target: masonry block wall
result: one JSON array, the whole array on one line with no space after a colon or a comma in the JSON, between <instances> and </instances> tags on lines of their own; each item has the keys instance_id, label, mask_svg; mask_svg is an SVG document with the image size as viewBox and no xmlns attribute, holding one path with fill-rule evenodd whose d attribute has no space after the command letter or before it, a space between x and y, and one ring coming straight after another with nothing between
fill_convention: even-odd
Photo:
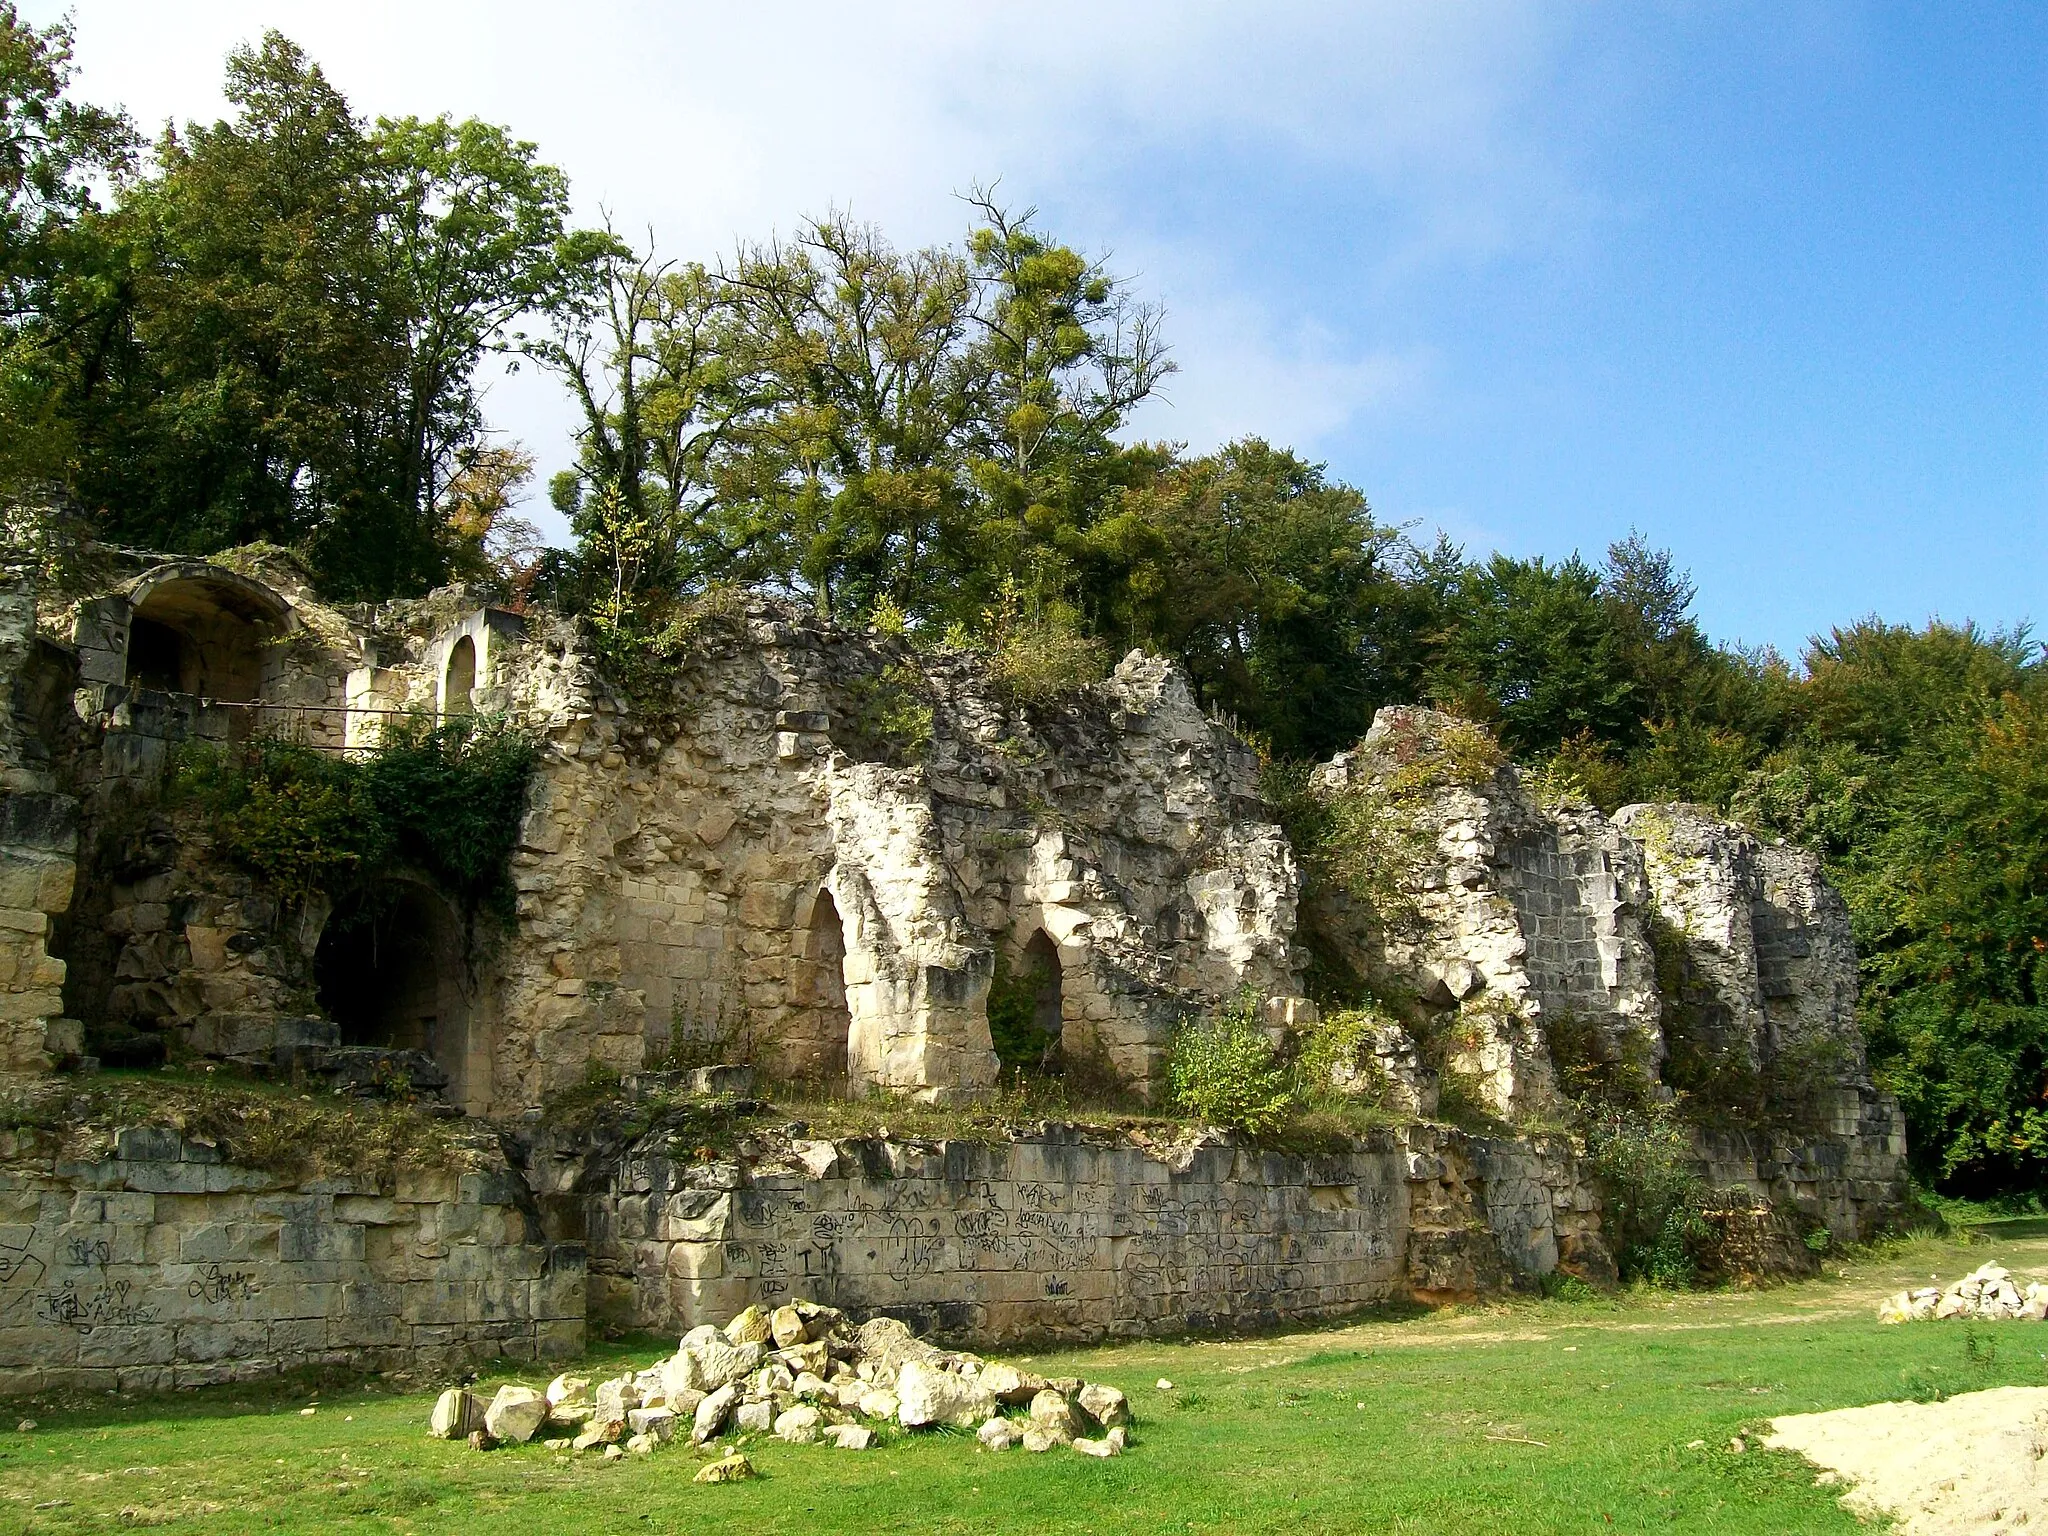
<instances>
[{"instance_id":1,"label":"masonry block wall","mask_svg":"<svg viewBox=\"0 0 2048 1536\"><path fill-rule=\"evenodd\" d=\"M68 1158L46 1132L0 1132L0 1392L95 1389L145 1391L257 1378L307 1365L443 1373L486 1359L540 1360L578 1356L584 1344L584 1258L580 1247L542 1242L523 1187L501 1161L403 1173L388 1188L357 1177L295 1181L224 1161L216 1149L166 1130L137 1126L118 1132L108 1155L85 1163Z\"/></svg>"},{"instance_id":2,"label":"masonry block wall","mask_svg":"<svg viewBox=\"0 0 2048 1536\"><path fill-rule=\"evenodd\" d=\"M1444 1128L1416 1127L1313 1158L1278 1154L1211 1132L1175 1149L1152 1149L1069 1128L1042 1129L999 1143L778 1139L742 1161L689 1164L661 1155L627 1155L596 1188L566 1203L587 1223L593 1311L632 1327L678 1331L747 1306L803 1296L857 1311L900 1315L944 1336L990 1341L1087 1340L1318 1319L1394 1298L1465 1299L1564 1267L1599 1279L1613 1275L1586 1172L1561 1139L1526 1143L1474 1139ZM540 1159L534 1173L541 1190L577 1188L579 1168Z\"/></svg>"}]
</instances>

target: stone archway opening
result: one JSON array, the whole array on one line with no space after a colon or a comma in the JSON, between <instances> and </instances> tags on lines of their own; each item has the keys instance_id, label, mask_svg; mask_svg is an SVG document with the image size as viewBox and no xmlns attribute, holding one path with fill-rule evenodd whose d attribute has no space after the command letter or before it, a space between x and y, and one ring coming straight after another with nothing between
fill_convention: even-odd
<instances>
[{"instance_id":1,"label":"stone archway opening","mask_svg":"<svg viewBox=\"0 0 2048 1536\"><path fill-rule=\"evenodd\" d=\"M797 1028L792 1032L790 1070L798 1077L835 1088L848 1079L851 1024L844 970L846 951L844 924L831 892L821 889L812 904L809 919L801 935L796 994L798 1009Z\"/></svg>"},{"instance_id":2,"label":"stone archway opening","mask_svg":"<svg viewBox=\"0 0 2048 1536\"><path fill-rule=\"evenodd\" d=\"M237 585L200 576L180 576L156 582L144 591L128 619L126 681L133 686L189 694L229 703L247 703L257 700L263 682L264 644L280 627L279 614L269 610L259 597Z\"/></svg>"},{"instance_id":3,"label":"stone archway opening","mask_svg":"<svg viewBox=\"0 0 2048 1536\"><path fill-rule=\"evenodd\" d=\"M474 640L468 635L462 635L451 648L444 676L443 713L450 716L467 715L473 712L473 694L477 673L477 655Z\"/></svg>"},{"instance_id":4,"label":"stone archway opening","mask_svg":"<svg viewBox=\"0 0 2048 1536\"><path fill-rule=\"evenodd\" d=\"M425 1052L451 1080L451 1097L460 1103L468 1043L469 1001L461 924L443 899L425 887L401 880L378 883L340 902L325 926L315 956L316 993L321 1008L339 1027L343 1046Z\"/></svg>"},{"instance_id":5,"label":"stone archway opening","mask_svg":"<svg viewBox=\"0 0 2048 1536\"><path fill-rule=\"evenodd\" d=\"M1034 931L1012 962L1000 963L989 993L988 1016L992 1045L1004 1069L1051 1073L1059 1068L1063 1013L1063 973L1058 947L1042 927Z\"/></svg>"}]
</instances>

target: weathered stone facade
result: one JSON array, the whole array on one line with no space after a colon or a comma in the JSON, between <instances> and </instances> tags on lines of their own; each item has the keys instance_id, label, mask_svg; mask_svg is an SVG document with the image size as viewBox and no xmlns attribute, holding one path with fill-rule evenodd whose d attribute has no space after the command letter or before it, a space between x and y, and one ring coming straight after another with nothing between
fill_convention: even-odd
<instances>
[{"instance_id":1,"label":"weathered stone facade","mask_svg":"<svg viewBox=\"0 0 2048 1536\"><path fill-rule=\"evenodd\" d=\"M639 720L603 685L571 626L467 606L460 593L346 614L315 603L291 568L273 560L257 576L186 563L148 569L75 614L82 742L71 756L96 863L71 934L74 1008L82 1015L242 1059L304 1039L334 900L281 904L211 852L205 825L153 808L175 743L281 727L335 751L364 746L393 711L501 711L532 726L544 745L515 864L519 915L513 935L477 934L430 891L411 892L443 980L421 1011L453 1100L476 1114L511 1114L582 1078L592 1061L625 1072L666 1056L679 1034L741 1043L779 1074L942 1097L985 1089L997 1076L984 1010L1000 953L1014 962L1035 942L1054 958L1063 1048L1102 1059L1130 1080L1155 1082L1178 1019L1246 986L1279 997L1298 989L1290 952L1296 877L1285 838L1259 814L1252 754L1201 711L1177 670L1134 653L1108 682L1045 710L1007 702L967 654L922 654L890 637L835 629L791 607L763 603L709 618L678 672L672 716ZM177 668L247 695L229 700L155 687ZM120 625L157 631L143 666ZM907 756L903 729L929 734Z\"/></svg>"},{"instance_id":2,"label":"weathered stone facade","mask_svg":"<svg viewBox=\"0 0 2048 1536\"><path fill-rule=\"evenodd\" d=\"M999 1143L767 1138L740 1159L693 1165L647 1149L630 1152L595 1181L579 1158L537 1155L529 1171L549 1208L580 1211L587 1222L593 1309L636 1328L684 1329L750 1305L804 1296L862 1314L885 1311L945 1337L1005 1341L1136 1336L1193 1327L1240 1327L1333 1316L1395 1298L1468 1299L1558 1268L1612 1278L1612 1263L1598 1234L1597 1201L1582 1164L1562 1139L1494 1140L1418 1125L1320 1156L1282 1155L1213 1132L1164 1149L1067 1127L1040 1127Z\"/></svg>"},{"instance_id":3,"label":"weathered stone facade","mask_svg":"<svg viewBox=\"0 0 2048 1536\"><path fill-rule=\"evenodd\" d=\"M1694 805L1628 806L1610 820L1586 805L1541 806L1512 766L1475 749L1452 761L1476 728L1430 710L1382 709L1363 744L1318 771L1325 792L1377 796L1413 843L1391 866L1410 910L1389 916L1339 895L1322 897L1306 915L1318 936L1367 982L1413 995L1432 1032L1451 1043L1445 1064L1471 1078L1487 1106L1503 1116L1547 1115L1559 1108L1556 1057L1564 1038L1656 1081L1674 1047L1720 1071L1756 1073L1786 1128L1698 1133L1701 1165L1711 1183L1795 1203L1847 1238L1868 1234L1904 1198L1904 1124L1896 1102L1872 1086L1856 1021L1857 969L1846 907L1808 851L1769 844ZM1678 974L1660 984L1660 942Z\"/></svg>"},{"instance_id":4,"label":"weathered stone facade","mask_svg":"<svg viewBox=\"0 0 2048 1536\"><path fill-rule=\"evenodd\" d=\"M493 1357L529 1360L579 1355L584 1343L584 1259L581 1247L543 1242L524 1186L496 1154L477 1152L462 1166L401 1172L387 1189L365 1179L335 1178L295 1182L268 1171L229 1164L215 1148L166 1130L138 1127L122 1130L102 1156L80 1161L47 1132L0 1132L0 1392L85 1389L154 1390L247 1379L312 1365L441 1371Z\"/></svg>"},{"instance_id":5,"label":"weathered stone facade","mask_svg":"<svg viewBox=\"0 0 2048 1536\"><path fill-rule=\"evenodd\" d=\"M1812 860L1686 807L1633 807L1616 816L1540 803L1478 728L1421 710L1384 710L1364 744L1318 771L1319 787L1386 801L1377 901L1322 890L1302 912L1295 856L1260 795L1254 755L1202 709L1176 667L1134 651L1106 681L1044 704L1009 697L977 656L831 625L788 603L737 599L700 612L665 695L634 709L606 682L574 624L485 607L459 588L372 609L324 606L285 557L259 552L223 562L139 562L106 594L60 613L0 593L0 655L15 701L0 733L0 1065L35 1072L91 1049L144 1065L175 1051L362 1086L389 1072L513 1133L527 1164L448 1189L291 1188L188 1148L71 1166L17 1145L0 1188L17 1213L0 1269L48 1276L51 1315L90 1313L100 1242L144 1317L125 1366L53 1320L0 1326L0 1362L170 1384L318 1359L388 1360L563 1347L582 1308L574 1244L589 1242L593 1307L634 1326L684 1326L788 1295L911 1314L954 1336L1072 1338L1324 1316L1395 1296L1462 1297L1551 1272L1613 1273L1592 1181L1565 1136L1479 1137L1436 1123L1439 1071L1507 1125L1565 1124L1565 1047L1656 1076L1706 1055L1810 1098L1800 1125L1700 1135L1710 1181L1794 1205L1845 1238L1865 1235L1902 1194L1904 1139L1896 1105L1871 1085L1854 1019L1856 972L1844 908ZM732 1159L686 1164L652 1143L608 1164L538 1137L540 1104L600 1066L619 1073L742 1054L776 1080L942 1100L975 1096L997 1080L988 1001L999 978L1038 964L1036 1008L1064 1058L1156 1094L1176 1028L1249 988L1280 1038L1316 1025L1303 991L1308 938L1396 1008L1368 1022L1343 1086L1379 1092L1395 1125L1321 1158L1287 1157L1211 1135L1175 1147L1048 1127L997 1144L766 1138ZM162 795L179 744L284 730L319 751L362 752L399 712L507 715L540 742L512 868L517 914L505 929L402 868L288 901L218 852L205 816ZM393 915L389 949L356 944L340 917L373 895ZM213 1297L203 1265L229 1265L257 1290ZM117 1233L71 1232L103 1194ZM374 1005L349 1013L329 990L339 971Z\"/></svg>"},{"instance_id":6,"label":"weathered stone facade","mask_svg":"<svg viewBox=\"0 0 2048 1536\"><path fill-rule=\"evenodd\" d=\"M64 1017L65 962L53 951L54 925L71 907L76 879L77 802L60 791L51 749L61 737L69 659L37 632L34 597L26 587L0 588L0 688L6 708L0 710L0 1071L40 1071L79 1054L82 1035L77 1021Z\"/></svg>"}]
</instances>

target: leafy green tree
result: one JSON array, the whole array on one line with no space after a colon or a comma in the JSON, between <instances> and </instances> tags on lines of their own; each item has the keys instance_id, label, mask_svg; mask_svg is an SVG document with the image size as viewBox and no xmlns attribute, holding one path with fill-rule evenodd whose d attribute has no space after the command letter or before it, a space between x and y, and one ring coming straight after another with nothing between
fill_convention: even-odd
<instances>
[{"instance_id":1,"label":"leafy green tree","mask_svg":"<svg viewBox=\"0 0 2048 1536\"><path fill-rule=\"evenodd\" d=\"M1150 479L1159 455L1115 441L1133 408L1152 395L1175 366L1166 354L1158 309L1136 301L1103 267L1032 228L1033 210L1012 214L981 189L970 200L984 222L967 239L968 258L981 294L973 317L982 334L969 359L978 439L969 444L971 468L982 496L981 562L1013 574L1039 599L1066 593L1088 548L1086 537L1118 490Z\"/></svg>"},{"instance_id":2,"label":"leafy green tree","mask_svg":"<svg viewBox=\"0 0 2048 1536\"><path fill-rule=\"evenodd\" d=\"M1429 692L1480 718L1496 719L1503 743L1518 755L1545 755L1575 737L1589 736L1604 743L1633 744L1640 733L1644 699L1612 607L1603 600L1601 573L1574 556L1558 563L1500 555L1466 569L1454 599L1455 621L1442 637L1428 676Z\"/></svg>"},{"instance_id":3,"label":"leafy green tree","mask_svg":"<svg viewBox=\"0 0 2048 1536\"><path fill-rule=\"evenodd\" d=\"M68 466L71 432L64 411L67 357L103 307L108 277L104 253L93 236L97 183L132 165L137 139L125 116L70 100L72 32L68 22L37 29L22 21L13 0L0 0L0 495L18 494L30 483L62 481Z\"/></svg>"},{"instance_id":4,"label":"leafy green tree","mask_svg":"<svg viewBox=\"0 0 2048 1536\"><path fill-rule=\"evenodd\" d=\"M1354 742L1401 683L1376 664L1389 613L1399 614L1401 587L1394 570L1399 536L1375 523L1362 493L1328 479L1321 467L1253 438L1164 471L1152 484L1127 491L1116 514L1090 533L1089 548L1109 555L1095 564L1114 569L1114 590L1103 598L1113 627L1184 661L1205 700L1229 711L1282 757L1322 756Z\"/></svg>"},{"instance_id":5,"label":"leafy green tree","mask_svg":"<svg viewBox=\"0 0 2048 1536\"><path fill-rule=\"evenodd\" d=\"M1078 535L1102 515L1111 491L1153 460L1118 445L1110 435L1166 370L1154 324L1096 267L983 200L990 225L971 236L966 250L902 251L843 214L807 222L792 239L746 247L718 268L665 264L608 234L578 236L564 245L553 335L530 344L533 356L565 378L583 413L580 462L556 489L556 504L572 516L602 492L650 542L640 603L653 607L713 580L742 582L806 595L825 613L857 619L885 608L920 624L976 624L1005 591L1024 591L1033 604L1070 604ZM611 555L587 539L555 584L596 602Z\"/></svg>"},{"instance_id":6,"label":"leafy green tree","mask_svg":"<svg viewBox=\"0 0 2048 1536\"><path fill-rule=\"evenodd\" d=\"M1813 642L1793 688L1794 735L1745 780L1733 801L1739 815L1820 849L1849 901L1864 972L1863 1013L1874 1070L1901 1098L1919 1172L1955 1191L1988 1195L2037 1185L2048 1167L2048 966L2048 672L2024 632L1996 633L1933 622L1919 630L1868 619Z\"/></svg>"},{"instance_id":7,"label":"leafy green tree","mask_svg":"<svg viewBox=\"0 0 2048 1536\"><path fill-rule=\"evenodd\" d=\"M199 553L261 538L302 548L330 595L370 598L421 590L446 576L458 543L445 528L443 492L483 430L474 378L484 353L547 286L567 192L559 172L537 162L534 149L485 124L403 118L366 126L315 64L278 33L229 57L226 86L234 117L163 135L150 174L129 180L98 231L119 256L108 321L72 363L80 493L116 539Z\"/></svg>"}]
</instances>

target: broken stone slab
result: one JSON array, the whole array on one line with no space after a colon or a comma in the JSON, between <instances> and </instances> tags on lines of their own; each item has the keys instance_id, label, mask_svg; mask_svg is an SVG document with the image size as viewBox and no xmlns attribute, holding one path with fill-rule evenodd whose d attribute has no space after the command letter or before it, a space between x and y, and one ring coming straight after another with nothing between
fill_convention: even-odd
<instances>
[{"instance_id":1,"label":"broken stone slab","mask_svg":"<svg viewBox=\"0 0 2048 1536\"><path fill-rule=\"evenodd\" d=\"M855 1405L858 1412L867 1417L891 1421L897 1417L900 1405L897 1395L892 1391L881 1388L872 1388L860 1394Z\"/></svg>"},{"instance_id":2,"label":"broken stone slab","mask_svg":"<svg viewBox=\"0 0 2048 1536\"><path fill-rule=\"evenodd\" d=\"M818 1408L808 1404L799 1404L778 1415L774 1422L773 1431L777 1437L791 1443L804 1444L815 1443L820 1437L823 1420Z\"/></svg>"},{"instance_id":3,"label":"broken stone slab","mask_svg":"<svg viewBox=\"0 0 2048 1536\"><path fill-rule=\"evenodd\" d=\"M730 1344L767 1344L773 1339L766 1312L757 1305L750 1305L728 1322L723 1334Z\"/></svg>"},{"instance_id":4,"label":"broken stone slab","mask_svg":"<svg viewBox=\"0 0 2048 1536\"><path fill-rule=\"evenodd\" d=\"M938 1424L971 1429L992 1415L996 1403L993 1395L974 1381L920 1360L908 1361L899 1371L896 1393L899 1400L898 1419L905 1427L917 1428Z\"/></svg>"},{"instance_id":5,"label":"broken stone slab","mask_svg":"<svg viewBox=\"0 0 2048 1536\"><path fill-rule=\"evenodd\" d=\"M1089 1383L1082 1388L1078 1395L1078 1404L1082 1411L1106 1429L1129 1424L1131 1417L1126 1396L1120 1390L1100 1383Z\"/></svg>"},{"instance_id":6,"label":"broken stone slab","mask_svg":"<svg viewBox=\"0 0 2048 1536\"><path fill-rule=\"evenodd\" d=\"M1102 1458L1111 1458L1122 1454L1122 1445L1114 1439L1106 1436L1100 1439L1078 1438L1071 1441L1071 1448L1075 1451L1088 1456Z\"/></svg>"},{"instance_id":7,"label":"broken stone slab","mask_svg":"<svg viewBox=\"0 0 2048 1536\"><path fill-rule=\"evenodd\" d=\"M666 1406L630 1410L627 1416L628 1428L636 1435L652 1435L655 1439L665 1442L673 1437L677 1416L674 1410Z\"/></svg>"},{"instance_id":8,"label":"broken stone slab","mask_svg":"<svg viewBox=\"0 0 2048 1536\"><path fill-rule=\"evenodd\" d=\"M632 1375L623 1375L600 1384L596 1389L593 1405L594 1417L603 1419L624 1418L628 1412L641 1406L641 1392Z\"/></svg>"},{"instance_id":9,"label":"broken stone slab","mask_svg":"<svg viewBox=\"0 0 2048 1536\"><path fill-rule=\"evenodd\" d=\"M751 1373L760 1366L765 1350L760 1343L731 1344L715 1330L710 1330L711 1337L686 1343L663 1367L663 1389L671 1397L688 1390L713 1392Z\"/></svg>"},{"instance_id":10,"label":"broken stone slab","mask_svg":"<svg viewBox=\"0 0 2048 1536\"><path fill-rule=\"evenodd\" d=\"M1044 1453L1070 1441L1050 1432L1035 1424L1024 1427L1021 1441L1024 1451L1035 1454Z\"/></svg>"},{"instance_id":11,"label":"broken stone slab","mask_svg":"<svg viewBox=\"0 0 2048 1536\"><path fill-rule=\"evenodd\" d=\"M551 1410L544 1393L528 1387L508 1384L499 1389L485 1413L484 1428L496 1440L522 1445L532 1439L546 1421Z\"/></svg>"},{"instance_id":12,"label":"broken stone slab","mask_svg":"<svg viewBox=\"0 0 2048 1536\"><path fill-rule=\"evenodd\" d=\"M738 1389L729 1383L711 1392L699 1403L693 1419L692 1437L693 1443L702 1444L716 1437L723 1428L739 1397Z\"/></svg>"},{"instance_id":13,"label":"broken stone slab","mask_svg":"<svg viewBox=\"0 0 2048 1536\"><path fill-rule=\"evenodd\" d=\"M874 1432L865 1426L850 1424L827 1425L823 1435L839 1449L861 1451L869 1449L875 1444Z\"/></svg>"},{"instance_id":14,"label":"broken stone slab","mask_svg":"<svg viewBox=\"0 0 2048 1536\"><path fill-rule=\"evenodd\" d=\"M738 1430L743 1433L765 1434L771 1431L776 1415L776 1409L772 1400L763 1400L742 1403L735 1412L734 1419Z\"/></svg>"},{"instance_id":15,"label":"broken stone slab","mask_svg":"<svg viewBox=\"0 0 2048 1536\"><path fill-rule=\"evenodd\" d=\"M594 1419L571 1441L572 1449L579 1452L603 1446L614 1444L625 1436L627 1427L624 1419Z\"/></svg>"},{"instance_id":16,"label":"broken stone slab","mask_svg":"<svg viewBox=\"0 0 2048 1536\"><path fill-rule=\"evenodd\" d=\"M1013 1406L1027 1405L1037 1393L1045 1388L1047 1384L1044 1378L1000 1362L991 1362L981 1367L976 1378L980 1384L994 1394L999 1402Z\"/></svg>"},{"instance_id":17,"label":"broken stone slab","mask_svg":"<svg viewBox=\"0 0 2048 1536\"><path fill-rule=\"evenodd\" d=\"M859 1357L873 1367L875 1378L884 1385L889 1384L904 1364L912 1361L929 1362L941 1359L944 1353L914 1336L907 1325L895 1318L884 1316L871 1319L856 1330L854 1340Z\"/></svg>"},{"instance_id":18,"label":"broken stone slab","mask_svg":"<svg viewBox=\"0 0 2048 1536\"><path fill-rule=\"evenodd\" d=\"M453 1388L441 1393L435 1404L430 1420L430 1434L435 1438L446 1440L460 1440L485 1427L486 1407L476 1396L465 1388Z\"/></svg>"},{"instance_id":19,"label":"broken stone slab","mask_svg":"<svg viewBox=\"0 0 2048 1536\"><path fill-rule=\"evenodd\" d=\"M1078 1431L1078 1424L1073 1407L1067 1395L1050 1386L1039 1392L1031 1399L1028 1410L1032 1422L1041 1432L1063 1443L1074 1438Z\"/></svg>"},{"instance_id":20,"label":"broken stone slab","mask_svg":"<svg viewBox=\"0 0 2048 1536\"><path fill-rule=\"evenodd\" d=\"M1007 1451L1016 1443L1018 1436L1012 1425L1004 1418L994 1417L983 1423L977 1433L977 1440L988 1450L998 1452Z\"/></svg>"},{"instance_id":21,"label":"broken stone slab","mask_svg":"<svg viewBox=\"0 0 2048 1536\"><path fill-rule=\"evenodd\" d=\"M545 1394L552 1408L575 1407L588 1404L592 1382L589 1377L564 1373L553 1379L545 1390Z\"/></svg>"}]
</instances>

